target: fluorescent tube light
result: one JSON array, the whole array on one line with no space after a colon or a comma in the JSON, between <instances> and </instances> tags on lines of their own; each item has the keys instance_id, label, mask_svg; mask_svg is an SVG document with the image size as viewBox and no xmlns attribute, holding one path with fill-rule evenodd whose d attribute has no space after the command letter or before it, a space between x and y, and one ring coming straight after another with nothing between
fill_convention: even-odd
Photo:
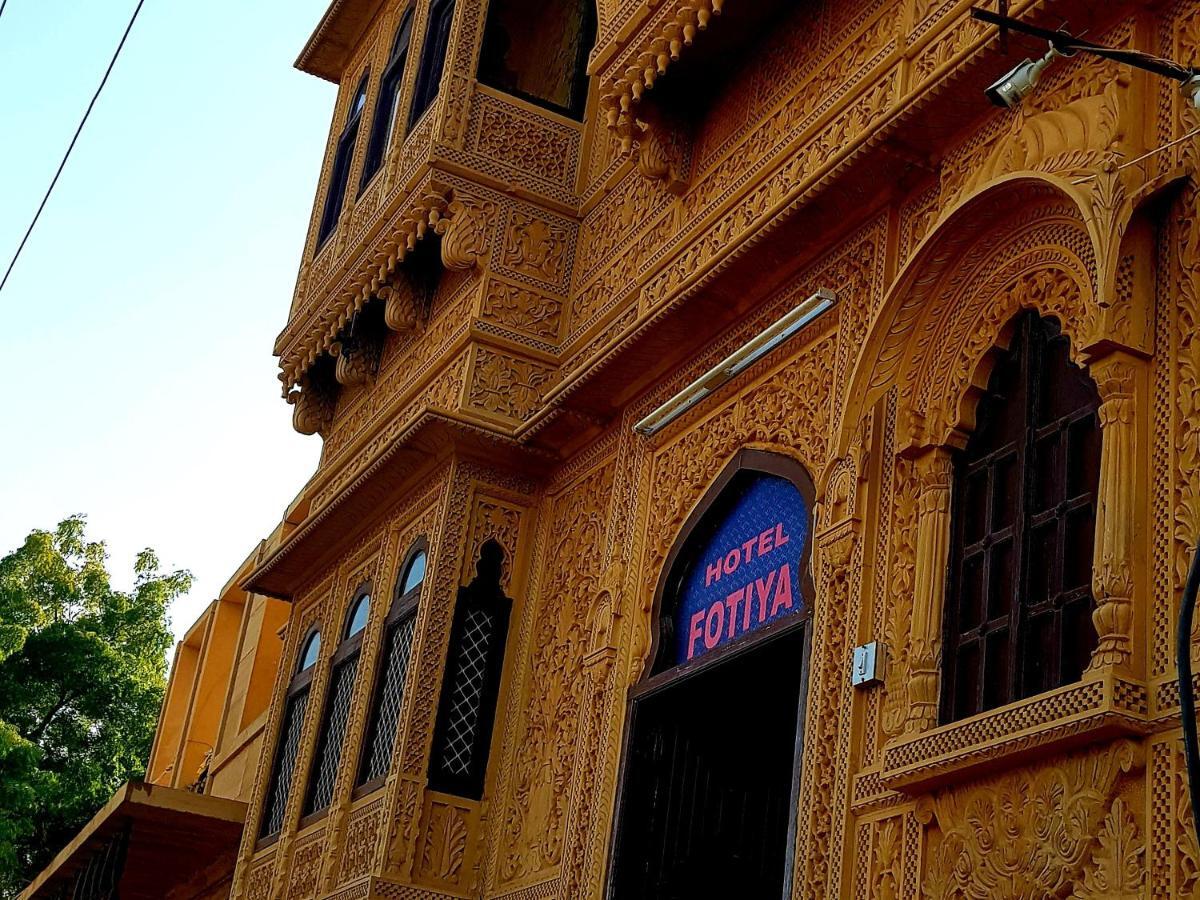
<instances>
[{"instance_id":1,"label":"fluorescent tube light","mask_svg":"<svg viewBox=\"0 0 1200 900\"><path fill-rule=\"evenodd\" d=\"M831 307L836 300L836 295L828 289L820 289L784 316L735 351L635 425L632 430L645 436L653 435L777 347Z\"/></svg>"}]
</instances>

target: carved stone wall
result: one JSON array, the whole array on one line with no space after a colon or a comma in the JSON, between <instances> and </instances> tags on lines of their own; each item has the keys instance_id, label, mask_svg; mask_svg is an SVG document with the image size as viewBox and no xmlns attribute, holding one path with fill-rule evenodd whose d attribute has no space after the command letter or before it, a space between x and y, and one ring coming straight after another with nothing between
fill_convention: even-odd
<instances>
[{"instance_id":1,"label":"carved stone wall","mask_svg":"<svg viewBox=\"0 0 1200 900\"><path fill-rule=\"evenodd\" d=\"M644 675L653 641L653 594L674 538L721 468L742 447L764 448L800 460L816 481L813 636L791 881L793 897L1200 897L1200 853L1191 837L1171 657L1172 626L1190 552L1200 532L1200 232L1197 216L1198 120L1169 85L1083 56L1056 64L1020 110L992 112L973 92L953 100L964 81L1005 63L963 0L798 3L783 27L750 43L717 93L697 100L686 184L664 185L619 121L689 51L685 29L721 28L721 3L599 1L590 117L577 128L472 82L485 4L459 1L443 96L304 270L283 356L299 360L367 290L386 288L390 330L375 374L342 387L326 428L323 464L307 494L313 515L346 502L395 453L435 472L365 508L363 535L330 536L329 559L296 585L286 660L313 621L329 636L316 673L295 784L304 784L347 590L366 577L388 591L407 548L419 534L429 540L430 562L391 773L378 792L359 798L343 771L328 816L301 828L296 788L282 834L267 846L254 840L271 760L261 763L233 892L236 897L379 897L598 898L604 895L629 690ZM1101 645L1082 681L957 723L939 721L941 629L954 453L974 427L975 404L1020 309L1055 317L1102 394L1103 459L1093 584ZM505 590L515 603L492 755L482 802L430 791L425 781L455 596L486 539L506 549ZM1200 41L1200 14L1190 2L1100 5L1022 0L1015 14L1095 16L1094 39L1187 59ZM632 425L820 287L838 293L834 309L651 438L634 435ZM398 281L371 285L403 236L440 243L441 280L420 317ZM738 311L726 329L704 342L671 325L693 300ZM873 639L884 646L884 683L858 690L849 685L850 648ZM388 2L349 64L378 60L399 8ZM573 403L561 386L599 377L612 387L612 409ZM371 679L359 679L343 759L357 759ZM384 603L376 604L363 648L364 672L377 664ZM436 458L411 435L430 418L449 423ZM266 733L277 735L287 674L281 674ZM490 460L480 437L503 438L504 457ZM662 359L638 354L662 330Z\"/></svg>"}]
</instances>

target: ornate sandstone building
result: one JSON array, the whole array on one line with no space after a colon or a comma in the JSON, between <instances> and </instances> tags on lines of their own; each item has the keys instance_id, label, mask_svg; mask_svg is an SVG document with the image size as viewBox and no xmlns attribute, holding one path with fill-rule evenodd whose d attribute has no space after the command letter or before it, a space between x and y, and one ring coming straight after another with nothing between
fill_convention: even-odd
<instances>
[{"instance_id":1,"label":"ornate sandstone building","mask_svg":"<svg viewBox=\"0 0 1200 900\"><path fill-rule=\"evenodd\" d=\"M966 0L335 0L297 63L340 89L292 310L275 347L297 430L323 440L321 466L240 583L291 605L231 888L233 898L1073 898L1200 897L1200 856L1191 829L1171 644L1178 599L1200 524L1200 115L1168 80L1085 55L1057 61L1018 109L993 109L983 88L1039 45L972 20ZM1200 6L1188 0L1011 0L1014 16L1189 63L1200 62ZM714 367L786 315L807 309L806 323L747 366ZM704 385L665 427L651 415L702 375ZM878 668L855 678L853 648L875 643Z\"/></svg>"}]
</instances>

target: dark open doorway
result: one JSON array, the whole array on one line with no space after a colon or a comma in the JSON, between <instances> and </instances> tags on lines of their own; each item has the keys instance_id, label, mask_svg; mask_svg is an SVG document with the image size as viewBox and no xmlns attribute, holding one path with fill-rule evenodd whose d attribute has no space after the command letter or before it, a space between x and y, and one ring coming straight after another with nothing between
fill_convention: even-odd
<instances>
[{"instance_id":1,"label":"dark open doorway","mask_svg":"<svg viewBox=\"0 0 1200 900\"><path fill-rule=\"evenodd\" d=\"M745 900L780 900L786 889L797 771L796 764L806 628L801 623L664 687L637 698L633 703L622 815L610 896L619 900L687 900L736 897Z\"/></svg>"}]
</instances>

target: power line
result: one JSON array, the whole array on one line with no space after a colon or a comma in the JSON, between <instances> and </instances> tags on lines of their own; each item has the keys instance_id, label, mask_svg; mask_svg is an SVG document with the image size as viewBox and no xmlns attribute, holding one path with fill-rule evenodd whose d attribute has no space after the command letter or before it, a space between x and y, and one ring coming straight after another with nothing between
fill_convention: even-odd
<instances>
[{"instance_id":1,"label":"power line","mask_svg":"<svg viewBox=\"0 0 1200 900\"><path fill-rule=\"evenodd\" d=\"M50 184L29 225L0 283L0 291L2 291L42 213L78 139L120 55L145 0L138 0L137 4L104 74L94 94L91 99ZM0 0L0 13L2 13L7 0Z\"/></svg>"},{"instance_id":2,"label":"power line","mask_svg":"<svg viewBox=\"0 0 1200 900\"><path fill-rule=\"evenodd\" d=\"M0 0L0 16L2 16L5 7L8 0Z\"/></svg>"}]
</instances>

